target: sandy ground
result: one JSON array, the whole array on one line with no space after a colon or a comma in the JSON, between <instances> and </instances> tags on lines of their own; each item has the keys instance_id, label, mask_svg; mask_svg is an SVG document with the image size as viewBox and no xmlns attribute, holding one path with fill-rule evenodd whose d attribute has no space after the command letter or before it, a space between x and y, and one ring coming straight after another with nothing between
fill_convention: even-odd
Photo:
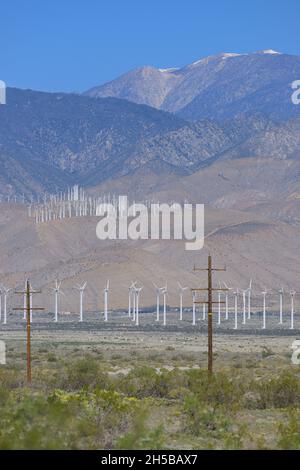
<instances>
[{"instance_id":1,"label":"sandy ground","mask_svg":"<svg viewBox=\"0 0 300 470\"><path fill-rule=\"evenodd\" d=\"M201 367L206 365L207 339L207 324L198 313L196 326L192 325L191 312L184 312L184 321L178 321L178 312L168 312L167 326L163 327L162 318L160 322L155 322L155 313L141 313L139 319L141 324L136 327L125 312L109 312L109 320L106 324L98 313L85 313L85 322L79 323L77 315L60 315L58 324L54 323L52 314L34 314L32 329L32 346L33 354L43 347L54 349L61 357L70 353L77 347L84 352L98 350L105 354L108 368L118 371L118 363L120 363L120 371L125 372L138 362L145 362L154 367ZM241 316L239 316L239 329L234 331L234 320L230 313L230 319L218 325L214 322L214 345L215 365L221 367L234 364L244 365L255 364L263 359L268 363L291 364L292 345L295 340L300 339L300 329L290 330L289 318L285 318L282 326L278 324L277 314L268 316L266 331L261 329L262 323L261 315L255 313L245 326L241 324ZM7 350L7 361L10 361L10 350L25 351L26 330L24 320L20 317L9 317L7 325L1 325L0 339L5 341Z\"/></svg>"}]
</instances>

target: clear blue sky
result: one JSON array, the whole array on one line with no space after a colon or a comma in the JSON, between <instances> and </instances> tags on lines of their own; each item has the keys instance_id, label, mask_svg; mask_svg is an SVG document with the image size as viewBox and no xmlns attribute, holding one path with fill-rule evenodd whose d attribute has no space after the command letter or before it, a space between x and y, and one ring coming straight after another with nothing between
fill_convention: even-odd
<instances>
[{"instance_id":1,"label":"clear blue sky","mask_svg":"<svg viewBox=\"0 0 300 470\"><path fill-rule=\"evenodd\" d=\"M0 3L0 41L1 47L0 78L11 86L53 91L82 91L112 79L134 67L148 64L161 67L182 66L204 56L223 52L246 52L270 48L300 56L300 0L97 0L7 0Z\"/></svg>"}]
</instances>

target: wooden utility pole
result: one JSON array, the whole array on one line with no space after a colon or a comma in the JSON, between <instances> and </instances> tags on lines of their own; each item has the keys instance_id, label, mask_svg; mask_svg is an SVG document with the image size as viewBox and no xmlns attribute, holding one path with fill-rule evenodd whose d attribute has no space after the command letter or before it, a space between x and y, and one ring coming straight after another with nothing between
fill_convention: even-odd
<instances>
[{"instance_id":1,"label":"wooden utility pole","mask_svg":"<svg viewBox=\"0 0 300 470\"><path fill-rule=\"evenodd\" d=\"M192 289L192 292L196 292L207 291L208 293L208 301L206 302L199 301L195 301L196 304L201 304L206 303L208 306L208 371L211 375L213 371L213 305L220 302L213 302L213 291L228 291L228 289L223 289L219 288L217 289L213 288L213 281L212 276L214 271L226 271L226 268L212 268L212 258L210 254L208 257L208 268L196 268L194 265L194 271L207 271L208 275L208 287L201 289Z\"/></svg>"},{"instance_id":2,"label":"wooden utility pole","mask_svg":"<svg viewBox=\"0 0 300 470\"><path fill-rule=\"evenodd\" d=\"M32 291L30 285L29 280L26 280L26 287L25 291L14 292L18 294L22 294L26 296L26 341L27 363L27 382L30 386L32 380L31 367L31 321L30 317L33 310L45 310L42 308L32 308L31 303L31 294L41 293L41 291ZM16 308L13 310L20 310L21 308ZM25 308L22 306L22 310Z\"/></svg>"}]
</instances>

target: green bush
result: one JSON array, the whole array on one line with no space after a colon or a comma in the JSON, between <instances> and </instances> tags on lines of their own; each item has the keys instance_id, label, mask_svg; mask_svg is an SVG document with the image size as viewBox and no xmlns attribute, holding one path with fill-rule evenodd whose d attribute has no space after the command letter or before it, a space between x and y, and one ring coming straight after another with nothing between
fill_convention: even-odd
<instances>
[{"instance_id":1,"label":"green bush","mask_svg":"<svg viewBox=\"0 0 300 470\"><path fill-rule=\"evenodd\" d=\"M184 404L184 411L186 415L186 429L193 434L197 436L201 435L209 437L219 438L229 431L229 428L231 421L226 411L225 407L217 405L213 406L206 403L200 402L198 396L194 394L189 394L186 398Z\"/></svg>"},{"instance_id":2,"label":"green bush","mask_svg":"<svg viewBox=\"0 0 300 470\"><path fill-rule=\"evenodd\" d=\"M163 370L159 372L152 368L148 367L141 367L132 370L128 375L122 378L116 386L119 390L128 395L140 398L150 397L163 398L173 398L172 392L176 389L177 391L180 387L184 387L187 383L187 378L185 374L176 370L171 371Z\"/></svg>"},{"instance_id":3,"label":"green bush","mask_svg":"<svg viewBox=\"0 0 300 470\"><path fill-rule=\"evenodd\" d=\"M100 386L108 389L110 382L108 375L101 371L99 362L91 357L85 357L85 358L74 361L61 368L56 379L56 385L60 388L71 391L73 390L77 390L84 388Z\"/></svg>"},{"instance_id":4,"label":"green bush","mask_svg":"<svg viewBox=\"0 0 300 470\"><path fill-rule=\"evenodd\" d=\"M187 373L188 379L188 389L195 394L200 402L210 404L225 405L228 407L237 407L240 403L245 391L245 387L242 381L235 375L229 375L222 372L217 372L210 376L207 371L199 370L192 370Z\"/></svg>"},{"instance_id":5,"label":"green bush","mask_svg":"<svg viewBox=\"0 0 300 470\"><path fill-rule=\"evenodd\" d=\"M285 450L300 450L300 409L293 410L291 410L291 414L288 423L284 424L280 424L279 429L279 434L280 436L278 442L278 447Z\"/></svg>"},{"instance_id":6,"label":"green bush","mask_svg":"<svg viewBox=\"0 0 300 470\"><path fill-rule=\"evenodd\" d=\"M132 399L124 397L114 391L96 390L92 393L83 391L70 393L57 389L47 396L39 392L34 392L30 390L21 390L16 392L10 392L9 397L0 409L0 449L83 449L114 448L120 435L130 432L134 425L137 416L140 412L139 403Z\"/></svg>"},{"instance_id":7,"label":"green bush","mask_svg":"<svg viewBox=\"0 0 300 470\"><path fill-rule=\"evenodd\" d=\"M300 404L300 382L298 377L290 371L285 371L275 378L265 379L255 383L252 383L251 387L257 394L257 400L256 407L261 409L274 408L285 408L292 405L299 406Z\"/></svg>"}]
</instances>

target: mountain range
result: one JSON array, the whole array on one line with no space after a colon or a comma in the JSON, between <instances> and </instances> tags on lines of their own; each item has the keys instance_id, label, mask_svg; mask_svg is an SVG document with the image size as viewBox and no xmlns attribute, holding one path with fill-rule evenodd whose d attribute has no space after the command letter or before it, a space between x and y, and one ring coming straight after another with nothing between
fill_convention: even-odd
<instances>
[{"instance_id":1,"label":"mountain range","mask_svg":"<svg viewBox=\"0 0 300 470\"><path fill-rule=\"evenodd\" d=\"M135 69L110 82L87 91L87 96L100 97L115 97L125 99L140 104L146 104L170 112L175 113L185 119L196 121L202 119L222 120L234 117L240 113L262 113L274 120L285 120L299 115L299 107L292 104L291 97L292 93L291 84L300 77L300 57L286 54L282 54L272 50L268 50L249 54L225 53L200 59L182 68L161 69L150 66L146 66Z\"/></svg>"},{"instance_id":2,"label":"mountain range","mask_svg":"<svg viewBox=\"0 0 300 470\"><path fill-rule=\"evenodd\" d=\"M50 93L8 88L7 93L7 104L0 106L0 160L1 164L0 185L0 194L52 192L63 189L70 184L79 183L87 187L97 186L103 182L133 174L143 168L151 173L185 175L191 174L219 160L236 160L242 158L268 158L271 178L273 161L286 159L298 161L300 149L300 108L291 102L291 82L300 77L300 57L278 53L271 50L250 54L223 54L202 59L180 69L156 69L152 67L143 67L83 94Z\"/></svg>"}]
</instances>

